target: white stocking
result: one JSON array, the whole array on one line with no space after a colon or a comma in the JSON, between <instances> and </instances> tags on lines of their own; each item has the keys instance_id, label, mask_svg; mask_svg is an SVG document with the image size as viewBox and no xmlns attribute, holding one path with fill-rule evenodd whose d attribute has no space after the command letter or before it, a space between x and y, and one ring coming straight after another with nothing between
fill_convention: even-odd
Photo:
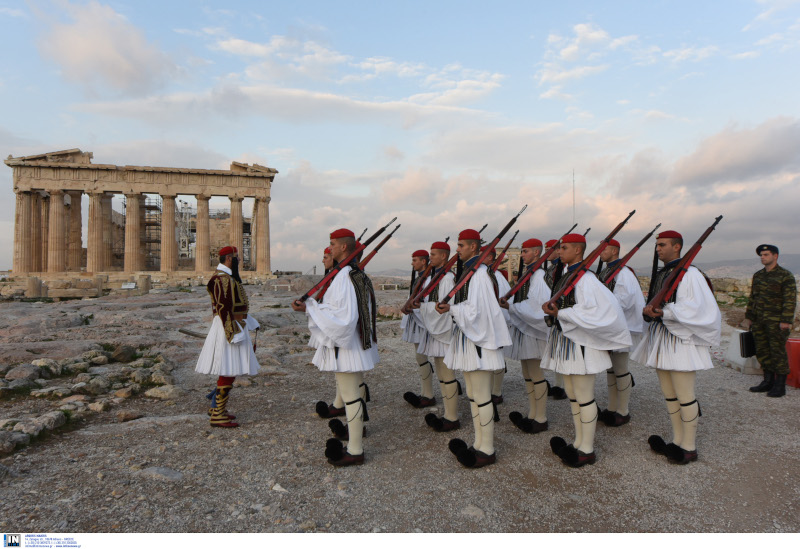
<instances>
[{"instance_id":1,"label":"white stocking","mask_svg":"<svg viewBox=\"0 0 800 549\"><path fill-rule=\"evenodd\" d=\"M505 367L502 369L493 371L491 394L494 396L503 396L503 383L506 370Z\"/></svg>"},{"instance_id":2,"label":"white stocking","mask_svg":"<svg viewBox=\"0 0 800 549\"><path fill-rule=\"evenodd\" d=\"M481 434L480 443L474 448L488 455L494 454L494 405L491 398L493 371L485 371L477 370L468 373L472 379L472 383L473 397L476 403L478 410L479 417L478 417Z\"/></svg>"},{"instance_id":3,"label":"white stocking","mask_svg":"<svg viewBox=\"0 0 800 549\"><path fill-rule=\"evenodd\" d=\"M482 432L480 426L480 418L477 404L474 397L473 380L471 376L472 372L464 372L464 376L467 395L469 400L471 415L473 420L474 434L474 442L472 446L474 448L478 448L481 443L481 438Z\"/></svg>"},{"instance_id":4,"label":"white stocking","mask_svg":"<svg viewBox=\"0 0 800 549\"><path fill-rule=\"evenodd\" d=\"M681 447L683 440L683 423L680 414L680 405L673 385L672 372L664 370L656 369L663 394L666 400L667 409L670 417L673 433L673 437L672 442Z\"/></svg>"},{"instance_id":5,"label":"white stocking","mask_svg":"<svg viewBox=\"0 0 800 549\"><path fill-rule=\"evenodd\" d=\"M439 380L444 406L444 418L450 421L458 421L458 401L457 397L458 391L458 385L454 371L446 366L442 357L435 357L434 362L437 376Z\"/></svg>"},{"instance_id":6,"label":"white stocking","mask_svg":"<svg viewBox=\"0 0 800 549\"><path fill-rule=\"evenodd\" d=\"M608 392L608 403L607 410L610 412L617 412L617 391L616 378L613 368L606 371L607 378ZM612 352L612 366L613 364L613 358L614 354Z\"/></svg>"},{"instance_id":7,"label":"white stocking","mask_svg":"<svg viewBox=\"0 0 800 549\"><path fill-rule=\"evenodd\" d=\"M574 376L564 375L562 378L564 384L564 388L570 401L571 410L575 431L575 438L572 445L577 449L580 445L582 440L582 427L580 415L580 408L576 399L573 387L572 378Z\"/></svg>"},{"instance_id":8,"label":"white stocking","mask_svg":"<svg viewBox=\"0 0 800 549\"><path fill-rule=\"evenodd\" d=\"M629 352L615 352L611 354L612 367L616 382L616 398L615 407L611 409L611 389L609 389L609 410L618 412L621 416L627 416L629 413L629 408L630 394L633 383L633 378L629 371L628 362Z\"/></svg>"},{"instance_id":9,"label":"white stocking","mask_svg":"<svg viewBox=\"0 0 800 549\"><path fill-rule=\"evenodd\" d=\"M347 450L351 455L359 455L363 453L362 436L363 438L364 413L366 404L362 398L362 392L360 385L363 381L363 373L359 372L355 373L340 373L336 373L337 384L340 388L342 397L345 403L349 442L348 441Z\"/></svg>"},{"instance_id":10,"label":"white stocking","mask_svg":"<svg viewBox=\"0 0 800 549\"><path fill-rule=\"evenodd\" d=\"M529 408L528 419L532 419L540 423L547 421L546 411L547 397L547 386L543 372L540 367L541 359L521 359L522 372L529 401Z\"/></svg>"},{"instance_id":11,"label":"white stocking","mask_svg":"<svg viewBox=\"0 0 800 549\"><path fill-rule=\"evenodd\" d=\"M695 386L696 372L692 371L687 372L681 371L670 371L672 380L680 406L680 417L683 429L683 434L680 446L683 450L691 451L696 450L696 434L700 411L699 405L695 397Z\"/></svg>"},{"instance_id":12,"label":"white stocking","mask_svg":"<svg viewBox=\"0 0 800 549\"><path fill-rule=\"evenodd\" d=\"M343 408L344 406L344 401L342 398L341 393L338 382L335 378L335 380L336 392L334 401L333 402L333 406L337 408Z\"/></svg>"},{"instance_id":13,"label":"white stocking","mask_svg":"<svg viewBox=\"0 0 800 549\"><path fill-rule=\"evenodd\" d=\"M581 425L581 438L580 445L575 447L579 450L587 454L593 452L593 446L597 420L599 410L594 398L595 374L589 375L575 375L571 376L573 389L579 408L579 414Z\"/></svg>"},{"instance_id":14,"label":"white stocking","mask_svg":"<svg viewBox=\"0 0 800 549\"><path fill-rule=\"evenodd\" d=\"M433 387L433 367L429 361L427 356L416 352L416 360L419 366L418 370L421 382L421 396L428 398L434 398Z\"/></svg>"}]
</instances>

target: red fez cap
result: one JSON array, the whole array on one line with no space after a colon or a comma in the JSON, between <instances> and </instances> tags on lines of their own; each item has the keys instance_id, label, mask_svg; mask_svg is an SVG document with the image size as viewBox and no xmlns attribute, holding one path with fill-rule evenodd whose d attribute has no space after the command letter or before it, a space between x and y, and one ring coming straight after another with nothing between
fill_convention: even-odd
<instances>
[{"instance_id":1,"label":"red fez cap","mask_svg":"<svg viewBox=\"0 0 800 549\"><path fill-rule=\"evenodd\" d=\"M669 231L664 231L658 234L657 239L666 238L670 238L681 239L682 241L682 235L676 231L672 230L667 230Z\"/></svg>"},{"instance_id":2,"label":"red fez cap","mask_svg":"<svg viewBox=\"0 0 800 549\"><path fill-rule=\"evenodd\" d=\"M220 257L235 253L239 253L236 247L231 246L227 246L220 249L219 254Z\"/></svg>"},{"instance_id":3,"label":"red fez cap","mask_svg":"<svg viewBox=\"0 0 800 549\"><path fill-rule=\"evenodd\" d=\"M412 253L412 258L417 257L425 257L425 258L429 257L429 252L426 250L417 250Z\"/></svg>"},{"instance_id":4,"label":"red fez cap","mask_svg":"<svg viewBox=\"0 0 800 549\"><path fill-rule=\"evenodd\" d=\"M534 238L526 240L522 244L522 248L531 248L540 247L542 246L542 242L538 239ZM555 241L552 242L555 243Z\"/></svg>"},{"instance_id":5,"label":"red fez cap","mask_svg":"<svg viewBox=\"0 0 800 549\"><path fill-rule=\"evenodd\" d=\"M434 242L431 246L431 250L432 249L444 250L448 252L452 251L448 243L443 241L436 241L438 242Z\"/></svg>"},{"instance_id":6,"label":"red fez cap","mask_svg":"<svg viewBox=\"0 0 800 549\"><path fill-rule=\"evenodd\" d=\"M549 248L555 245L558 241L559 240L553 239L549 240L548 240L545 245L548 249Z\"/></svg>"},{"instance_id":7,"label":"red fez cap","mask_svg":"<svg viewBox=\"0 0 800 549\"><path fill-rule=\"evenodd\" d=\"M572 233L564 236L561 240L562 243L586 243L585 237L583 235L576 233Z\"/></svg>"},{"instance_id":8,"label":"red fez cap","mask_svg":"<svg viewBox=\"0 0 800 549\"><path fill-rule=\"evenodd\" d=\"M341 228L330 233L330 239L337 239L350 237L351 238L355 238L354 233L350 230L345 228Z\"/></svg>"},{"instance_id":9,"label":"red fez cap","mask_svg":"<svg viewBox=\"0 0 800 549\"><path fill-rule=\"evenodd\" d=\"M614 246L619 248L621 247L619 242L615 239L610 239L608 243L609 246Z\"/></svg>"},{"instance_id":10,"label":"red fez cap","mask_svg":"<svg viewBox=\"0 0 800 549\"><path fill-rule=\"evenodd\" d=\"M481 252L485 252L488 247L488 245L486 246L482 246L480 249ZM496 249L493 247L491 251L492 251L492 253L496 255Z\"/></svg>"},{"instance_id":11,"label":"red fez cap","mask_svg":"<svg viewBox=\"0 0 800 549\"><path fill-rule=\"evenodd\" d=\"M459 240L476 240L481 241L480 233L478 231L471 229L467 229L459 233Z\"/></svg>"},{"instance_id":12,"label":"red fez cap","mask_svg":"<svg viewBox=\"0 0 800 549\"><path fill-rule=\"evenodd\" d=\"M331 254L331 250L330 247L326 247L324 250L324 254Z\"/></svg>"}]
</instances>

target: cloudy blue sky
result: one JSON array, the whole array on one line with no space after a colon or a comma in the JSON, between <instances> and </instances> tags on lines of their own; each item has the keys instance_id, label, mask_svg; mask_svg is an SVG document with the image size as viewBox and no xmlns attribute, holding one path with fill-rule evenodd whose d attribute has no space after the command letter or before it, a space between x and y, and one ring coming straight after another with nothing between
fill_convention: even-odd
<instances>
[{"instance_id":1,"label":"cloudy blue sky","mask_svg":"<svg viewBox=\"0 0 800 549\"><path fill-rule=\"evenodd\" d=\"M797 212L800 197L800 2L789 0L542 2L405 1L401 2L259 2L0 0L0 154L18 156L71 148L94 152L94 162L225 169L232 160L263 163L280 171L273 184L271 211L273 269L307 269L318 260L330 229L376 227L396 215L404 227L373 263L376 270L407 266L410 251L463 229L489 223L487 234L498 229L526 202L530 207L518 223L525 237L554 238L572 222L572 173L576 182L576 220L598 238L634 207L638 212L620 236L623 245L635 242L657 222L680 231L692 242L720 213L726 217L701 254L703 261L750 257L756 243L775 242L785 252L799 253ZM10 168L0 165L0 270L11 267L14 204Z\"/></svg>"}]
</instances>

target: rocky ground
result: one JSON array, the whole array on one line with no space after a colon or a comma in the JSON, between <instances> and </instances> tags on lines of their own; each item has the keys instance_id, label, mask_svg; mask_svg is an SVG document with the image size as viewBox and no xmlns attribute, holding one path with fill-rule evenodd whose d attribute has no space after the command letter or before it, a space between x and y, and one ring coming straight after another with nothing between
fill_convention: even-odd
<instances>
[{"instance_id":1,"label":"rocky ground","mask_svg":"<svg viewBox=\"0 0 800 549\"><path fill-rule=\"evenodd\" d=\"M295 294L270 292L266 287L248 286L253 312L264 328L258 337L261 374L237 380L229 406L243 424L238 430L211 429L207 422L205 397L214 382L192 371L203 341L178 333L179 327L205 333L210 322L208 298L203 287L155 293L136 298L113 297L56 303L0 302L0 378L17 372L0 384L0 530L36 532L292 532L299 531L546 532L625 531L800 532L798 471L800 392L790 387L786 398L772 399L746 391L759 380L724 366L721 349L714 349L716 369L699 374L697 390L703 413L699 429L699 462L677 467L649 450L646 439L651 434L669 435L669 421L654 372L635 365L631 423L618 429L597 426L598 463L575 471L564 466L548 449L550 436L571 437L572 425L567 401L549 402L550 431L537 435L524 435L507 420L510 410L525 411L526 399L517 361L510 361L496 434L497 464L480 470L464 470L446 448L451 435L433 433L422 421L427 410L413 410L401 399L404 391L419 389L410 346L399 340L399 321L391 318L391 308L404 300L404 291L379 292L381 364L366 377L372 393L365 466L335 470L323 458L328 424L313 413L316 400L333 398L333 376L320 374L311 364L304 318L287 307ZM462 437L472 436L466 399L461 402ZM597 379L597 401L606 402L605 379ZM132 352L129 357L113 354L121 348ZM740 319L741 311L727 309L732 318Z\"/></svg>"}]
</instances>

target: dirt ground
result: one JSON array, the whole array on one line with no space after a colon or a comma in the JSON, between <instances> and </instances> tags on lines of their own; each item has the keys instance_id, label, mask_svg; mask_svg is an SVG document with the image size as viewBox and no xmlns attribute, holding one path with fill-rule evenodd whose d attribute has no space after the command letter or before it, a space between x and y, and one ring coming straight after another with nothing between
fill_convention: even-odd
<instances>
[{"instance_id":1,"label":"dirt ground","mask_svg":"<svg viewBox=\"0 0 800 549\"><path fill-rule=\"evenodd\" d=\"M714 349L716 369L698 374L697 393L703 412L698 432L699 461L685 466L672 465L647 447L649 434L669 435L670 423L654 371L633 364L632 422L616 430L599 425L596 438L597 464L573 471L549 451L550 436L573 437L568 401L548 401L549 431L537 435L523 434L507 418L512 410L526 411L527 402L518 362L509 360L496 436L497 464L478 470L464 470L446 448L453 435L471 441L472 429L466 396L459 402L463 428L454 434L433 433L423 422L427 410L414 410L401 399L404 391L420 389L411 347L400 340L399 320L379 321L381 363L366 377L371 391L365 466L336 469L323 456L330 429L314 412L315 401L333 399L333 377L312 367L305 317L287 307L294 295L270 292L265 287L247 286L253 313L264 328L257 342L262 371L232 391L229 409L239 417L240 429L210 429L205 412L213 379L193 372L203 342L177 332L180 327L206 333L210 320L208 297L204 288L128 298L107 298L56 303L0 302L0 363L11 364L44 357L58 359L76 356L100 343L133 345L161 355L177 367L172 372L185 395L166 402L139 396L123 401L109 411L92 414L0 461L0 531L36 532L800 532L800 459L800 392L788 387L786 398L772 399L746 390L759 380L726 367L721 360L731 329L724 327L723 349ZM19 397L0 402L0 418L25 416L53 403ZM404 291L379 292L379 306L403 302ZM142 413L142 419L119 423L115 413L124 410ZM597 400L603 407L607 393L605 376L598 376Z\"/></svg>"}]
</instances>

